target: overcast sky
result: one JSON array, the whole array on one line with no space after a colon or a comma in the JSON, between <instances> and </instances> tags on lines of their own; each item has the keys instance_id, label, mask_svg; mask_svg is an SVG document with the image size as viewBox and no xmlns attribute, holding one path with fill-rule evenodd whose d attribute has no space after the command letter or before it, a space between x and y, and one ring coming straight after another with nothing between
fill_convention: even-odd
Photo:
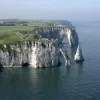
<instances>
[{"instance_id":1,"label":"overcast sky","mask_svg":"<svg viewBox=\"0 0 100 100\"><path fill-rule=\"evenodd\" d=\"M86 20L99 19L100 17L100 0L0 0L0 19L5 18L16 18L33 19L60 19L77 20Z\"/></svg>"}]
</instances>

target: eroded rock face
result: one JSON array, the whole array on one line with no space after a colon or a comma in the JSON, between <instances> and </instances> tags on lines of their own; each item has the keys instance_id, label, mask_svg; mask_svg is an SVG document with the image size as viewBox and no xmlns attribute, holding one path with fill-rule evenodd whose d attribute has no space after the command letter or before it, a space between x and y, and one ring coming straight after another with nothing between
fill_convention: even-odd
<instances>
[{"instance_id":1,"label":"eroded rock face","mask_svg":"<svg viewBox=\"0 0 100 100\"><path fill-rule=\"evenodd\" d=\"M72 47L77 47L79 43L79 41L78 36L76 31L71 29L68 29L67 32L67 36L69 45Z\"/></svg>"},{"instance_id":2,"label":"eroded rock face","mask_svg":"<svg viewBox=\"0 0 100 100\"><path fill-rule=\"evenodd\" d=\"M42 29L44 31L39 31L38 34L39 35L43 38L54 39L58 39L61 44L62 42L65 37L68 42L68 45L71 47L75 47L76 46L77 47L79 43L79 41L78 36L76 31L73 27L69 27L63 26L61 27L57 27L59 28L55 27L51 28L50 26L50 28L46 28Z\"/></svg>"},{"instance_id":3,"label":"eroded rock face","mask_svg":"<svg viewBox=\"0 0 100 100\"><path fill-rule=\"evenodd\" d=\"M28 42L25 42L21 43L7 45L2 45L0 51L0 63L5 67L10 67L15 66L16 67L23 64L24 63L29 62L31 53L31 44Z\"/></svg>"},{"instance_id":4,"label":"eroded rock face","mask_svg":"<svg viewBox=\"0 0 100 100\"><path fill-rule=\"evenodd\" d=\"M59 47L58 40L52 40L44 39L40 39L36 41L28 41L20 44L19 42L19 44L11 45L4 45L0 51L0 63L5 67L14 67L14 66L16 67L22 65L22 66L29 65L32 67L36 68L39 67L49 67L58 66L61 62L61 56L64 57L65 62L66 62L68 58L67 59L67 55L64 55L65 53L66 52L62 51L63 52L63 56L60 50L63 49Z\"/></svg>"},{"instance_id":5,"label":"eroded rock face","mask_svg":"<svg viewBox=\"0 0 100 100\"><path fill-rule=\"evenodd\" d=\"M40 67L48 67L59 66L57 65L62 64L61 58L63 58L64 62L66 66L71 64L70 61L70 56L67 52L68 47L70 47L72 50L74 47L75 53L73 57L75 61L83 61L82 51L81 50L78 46L79 45L79 41L77 33L75 30L76 29L68 28L56 28L54 29L46 29L45 31L38 33L38 34L42 37L37 40L33 41L27 41L21 42L14 44L9 44L1 45L0 48L0 64L5 67L13 67L30 65L30 66L35 68ZM67 40L66 47L63 43L64 37Z\"/></svg>"},{"instance_id":6,"label":"eroded rock face","mask_svg":"<svg viewBox=\"0 0 100 100\"><path fill-rule=\"evenodd\" d=\"M36 46L32 46L32 49L31 62L30 61L31 66L36 68L37 67L48 67L57 66L60 62L60 58L59 60L60 56L60 51L59 50L58 43L55 41L49 41L47 45L47 43L42 43L44 42L39 43L39 45L38 46L34 45Z\"/></svg>"}]
</instances>

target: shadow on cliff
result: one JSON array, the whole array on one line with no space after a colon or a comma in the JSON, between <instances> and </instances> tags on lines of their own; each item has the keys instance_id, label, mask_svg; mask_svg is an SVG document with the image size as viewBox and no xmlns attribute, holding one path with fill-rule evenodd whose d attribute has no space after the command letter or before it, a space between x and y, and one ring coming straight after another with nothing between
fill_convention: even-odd
<instances>
[{"instance_id":1,"label":"shadow on cliff","mask_svg":"<svg viewBox=\"0 0 100 100\"><path fill-rule=\"evenodd\" d=\"M22 64L22 68L26 68L30 66L31 65L27 62L23 63Z\"/></svg>"},{"instance_id":2,"label":"shadow on cliff","mask_svg":"<svg viewBox=\"0 0 100 100\"><path fill-rule=\"evenodd\" d=\"M3 68L4 68L2 64L0 62L0 72L3 72Z\"/></svg>"}]
</instances>

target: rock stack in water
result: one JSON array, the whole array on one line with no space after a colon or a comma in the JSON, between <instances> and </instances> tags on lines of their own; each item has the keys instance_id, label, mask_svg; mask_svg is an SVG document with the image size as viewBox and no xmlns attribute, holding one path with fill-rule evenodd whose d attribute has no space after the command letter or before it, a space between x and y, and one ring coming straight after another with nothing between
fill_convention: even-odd
<instances>
[{"instance_id":1,"label":"rock stack in water","mask_svg":"<svg viewBox=\"0 0 100 100\"><path fill-rule=\"evenodd\" d=\"M83 62L84 60L82 53L82 49L78 46L76 52L75 57L74 55L74 60L77 62Z\"/></svg>"}]
</instances>

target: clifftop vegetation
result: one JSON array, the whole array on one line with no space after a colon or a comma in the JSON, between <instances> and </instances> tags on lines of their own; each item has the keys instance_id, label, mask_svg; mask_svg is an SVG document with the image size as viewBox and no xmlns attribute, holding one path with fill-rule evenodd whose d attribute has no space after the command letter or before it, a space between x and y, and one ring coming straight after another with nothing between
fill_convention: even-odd
<instances>
[{"instance_id":1,"label":"clifftop vegetation","mask_svg":"<svg viewBox=\"0 0 100 100\"><path fill-rule=\"evenodd\" d=\"M63 24L64 25L68 25L69 22L63 21L43 21L39 20L37 21L33 21L27 20L29 21L17 20L0 20L0 44L4 44L15 43L21 41L33 40L38 38L38 36L36 32L37 31L32 31L35 29L37 29L38 32L39 27L41 30L41 27L46 27L50 26L51 27L57 25Z\"/></svg>"}]
</instances>

